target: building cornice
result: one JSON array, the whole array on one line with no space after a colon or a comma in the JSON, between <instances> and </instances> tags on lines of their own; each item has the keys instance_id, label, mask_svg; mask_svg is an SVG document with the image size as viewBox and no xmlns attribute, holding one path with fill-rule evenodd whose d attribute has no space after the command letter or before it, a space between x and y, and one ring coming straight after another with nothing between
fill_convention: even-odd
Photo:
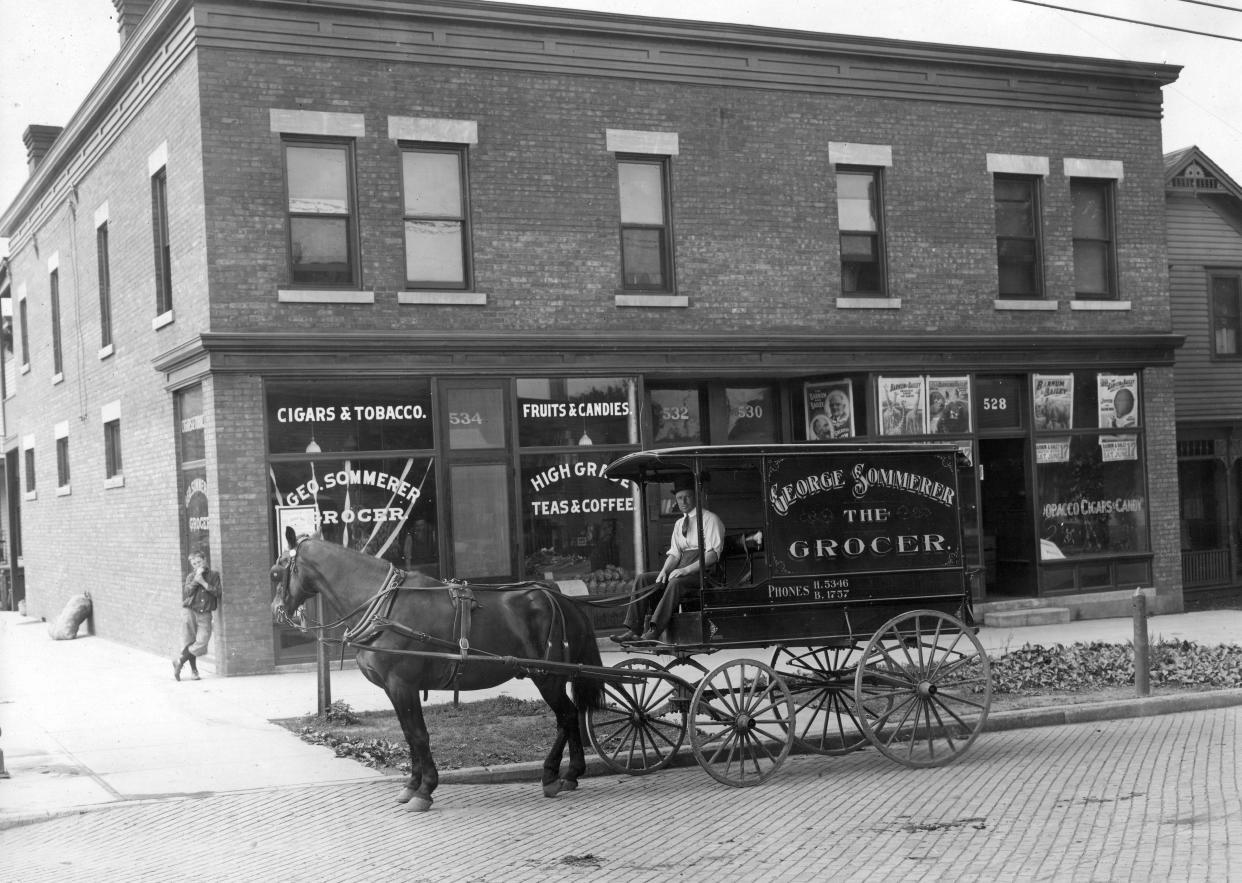
<instances>
[{"instance_id":1,"label":"building cornice","mask_svg":"<svg viewBox=\"0 0 1242 883\"><path fill-rule=\"evenodd\" d=\"M1184 338L1175 334L1097 335L882 336L798 334L733 336L669 333L600 336L597 332L567 332L554 334L445 332L330 332L205 333L155 358L152 366L174 384L211 373L309 377L425 372L441 374L506 373L643 372L671 376L735 371L750 376L785 376L830 371L908 370L913 361L921 360L929 373L969 370L1026 371L1121 366L1170 366Z\"/></svg>"}]
</instances>

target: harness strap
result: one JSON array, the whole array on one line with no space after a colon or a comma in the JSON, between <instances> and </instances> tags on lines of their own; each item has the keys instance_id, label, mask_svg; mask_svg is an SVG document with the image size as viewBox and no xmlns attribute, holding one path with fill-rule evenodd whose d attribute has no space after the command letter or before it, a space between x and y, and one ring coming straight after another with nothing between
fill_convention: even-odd
<instances>
[{"instance_id":1,"label":"harness strap","mask_svg":"<svg viewBox=\"0 0 1242 883\"><path fill-rule=\"evenodd\" d=\"M449 682L455 682L460 678L462 665L466 662L470 651L469 636L471 631L473 607L479 606L472 589L467 584L450 584L448 590L454 609L455 632L458 636L457 641L460 653L458 661L454 663Z\"/></svg>"}]
</instances>

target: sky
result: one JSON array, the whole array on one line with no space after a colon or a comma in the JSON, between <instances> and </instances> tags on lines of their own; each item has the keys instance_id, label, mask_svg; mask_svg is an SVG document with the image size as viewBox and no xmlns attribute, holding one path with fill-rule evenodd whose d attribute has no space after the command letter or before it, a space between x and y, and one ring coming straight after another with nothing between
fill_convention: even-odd
<instances>
[{"instance_id":1,"label":"sky","mask_svg":"<svg viewBox=\"0 0 1242 883\"><path fill-rule=\"evenodd\" d=\"M574 0L570 2L510 0L519 4L573 8L610 13L658 16L819 32L1178 65L1184 67L1177 82L1164 88L1163 148L1167 152L1196 144L1233 179L1242 183L1242 0L1049 0L1046 6L1020 0L671 0ZM22 134L29 124L66 125L120 48L113 0L0 0L0 165L0 211L12 204L28 174ZM1049 5L1164 25L1184 32L1160 29L1052 9ZM0 255L7 254L7 241L0 238Z\"/></svg>"}]
</instances>

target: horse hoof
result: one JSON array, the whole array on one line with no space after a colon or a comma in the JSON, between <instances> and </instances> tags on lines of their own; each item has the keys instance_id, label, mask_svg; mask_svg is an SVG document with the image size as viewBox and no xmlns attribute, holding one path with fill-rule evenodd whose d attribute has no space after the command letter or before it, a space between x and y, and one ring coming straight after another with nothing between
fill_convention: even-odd
<instances>
[{"instance_id":1,"label":"horse hoof","mask_svg":"<svg viewBox=\"0 0 1242 883\"><path fill-rule=\"evenodd\" d=\"M545 796L550 798L558 795L564 788L564 783L562 779L545 784L543 787L543 792Z\"/></svg>"},{"instance_id":2,"label":"horse hoof","mask_svg":"<svg viewBox=\"0 0 1242 883\"><path fill-rule=\"evenodd\" d=\"M562 779L561 782L563 791L573 791L578 789L578 782L576 781L566 779Z\"/></svg>"},{"instance_id":3,"label":"horse hoof","mask_svg":"<svg viewBox=\"0 0 1242 883\"><path fill-rule=\"evenodd\" d=\"M415 796L407 802L406 809L409 812L426 812L431 808L432 802L431 798L426 798L419 796Z\"/></svg>"},{"instance_id":4,"label":"horse hoof","mask_svg":"<svg viewBox=\"0 0 1242 883\"><path fill-rule=\"evenodd\" d=\"M403 804L408 803L415 794L416 792L414 788L405 787L399 794L396 799L396 802Z\"/></svg>"}]
</instances>

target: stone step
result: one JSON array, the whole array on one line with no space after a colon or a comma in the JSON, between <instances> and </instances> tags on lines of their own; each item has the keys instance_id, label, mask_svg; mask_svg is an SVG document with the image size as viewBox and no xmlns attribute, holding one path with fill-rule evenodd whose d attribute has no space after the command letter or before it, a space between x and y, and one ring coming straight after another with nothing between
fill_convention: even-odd
<instances>
[{"instance_id":1,"label":"stone step","mask_svg":"<svg viewBox=\"0 0 1242 883\"><path fill-rule=\"evenodd\" d=\"M1033 608L986 612L983 617L983 625L987 627L1008 628L1069 623L1073 617L1069 608L1051 607Z\"/></svg>"}]
</instances>

